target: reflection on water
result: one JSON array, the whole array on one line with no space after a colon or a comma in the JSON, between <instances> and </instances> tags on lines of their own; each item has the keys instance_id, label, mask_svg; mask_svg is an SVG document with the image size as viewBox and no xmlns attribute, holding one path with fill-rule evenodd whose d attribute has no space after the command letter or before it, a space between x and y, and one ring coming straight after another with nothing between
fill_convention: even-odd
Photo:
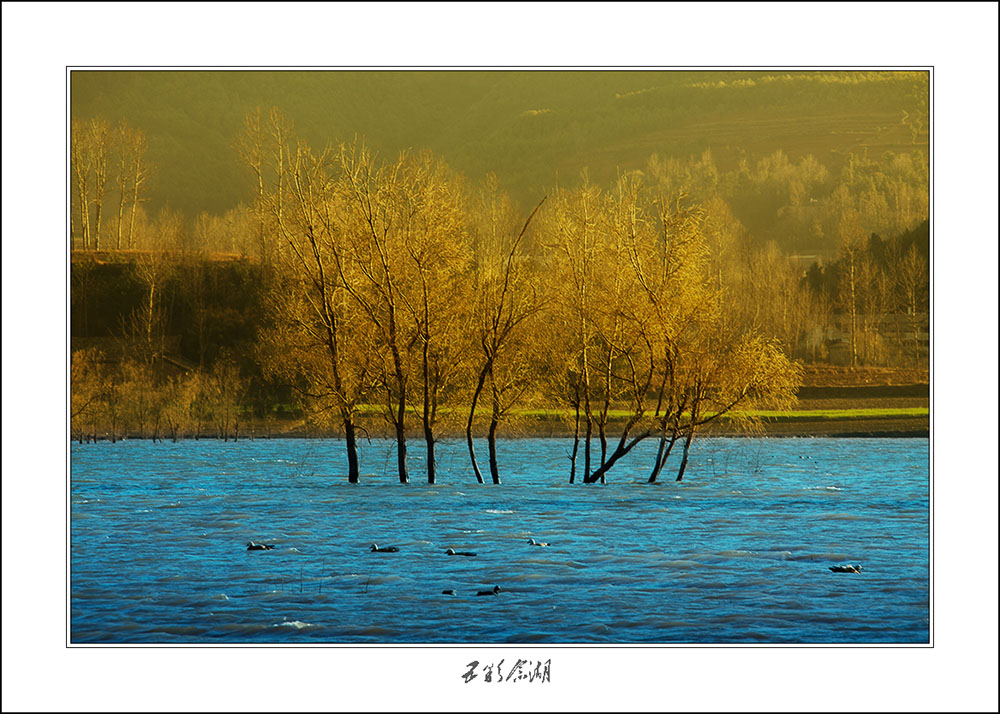
<instances>
[{"instance_id":1,"label":"reflection on water","mask_svg":"<svg viewBox=\"0 0 1000 714\"><path fill-rule=\"evenodd\" d=\"M525 439L501 444L503 486L477 485L461 443L441 442L438 484L420 483L421 461L414 452L409 486L397 483L391 442L366 444L361 485L346 483L343 443L333 440L189 441L171 445L131 441L71 447L71 638L73 642L430 643L921 643L929 640L928 445L927 439L717 439L697 442L684 482L644 483L656 444L644 444L610 473L608 485L568 485L568 443L559 440ZM863 575L835 574L828 567L843 562L862 563ZM247 552L249 540L275 544L274 550ZM398 553L371 553L370 544L399 547ZM477 553L475 557L448 557L446 548ZM497 596L476 595L499 584ZM551 544L545 548L529 545L530 538Z\"/></svg>"}]
</instances>

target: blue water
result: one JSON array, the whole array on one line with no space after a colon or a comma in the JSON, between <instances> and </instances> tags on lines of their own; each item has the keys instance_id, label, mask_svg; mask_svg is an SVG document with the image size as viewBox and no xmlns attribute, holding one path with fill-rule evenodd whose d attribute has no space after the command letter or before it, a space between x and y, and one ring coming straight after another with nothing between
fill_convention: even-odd
<instances>
[{"instance_id":1,"label":"blue water","mask_svg":"<svg viewBox=\"0 0 1000 714\"><path fill-rule=\"evenodd\" d=\"M525 439L501 443L502 486L476 484L462 442L440 442L438 485L423 484L419 443L411 444L411 484L399 485L390 442L364 444L361 484L346 483L343 442L333 440L184 441L178 444L131 441L71 446L71 641L77 643L925 643L929 641L929 484L927 439L704 439L695 442L685 480L676 484L669 462L657 485L644 484L656 444L644 444L609 474L607 485L568 485L567 440ZM847 562L863 564L863 574L834 574L828 566ZM272 551L246 552L250 540L276 544ZM400 548L398 553L370 553L371 543ZM476 551L477 557L449 557L444 550ZM497 597L475 595L497 584L503 589ZM528 538L549 542L550 547L531 547Z\"/></svg>"}]
</instances>

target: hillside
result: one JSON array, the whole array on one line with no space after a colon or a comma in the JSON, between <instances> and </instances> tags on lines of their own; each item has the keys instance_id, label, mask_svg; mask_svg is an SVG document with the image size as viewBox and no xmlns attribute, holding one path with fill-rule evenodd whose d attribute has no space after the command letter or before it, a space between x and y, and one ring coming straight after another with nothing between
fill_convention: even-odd
<instances>
[{"instance_id":1,"label":"hillside","mask_svg":"<svg viewBox=\"0 0 1000 714\"><path fill-rule=\"evenodd\" d=\"M548 186L574 184L585 166L596 181L607 184L619 169L643 168L650 156L689 158L710 149L720 170L732 170L741 159L755 160L781 149L793 162L811 154L832 171L838 171L850 153L927 152L927 75L923 73L612 71L409 71L144 71L76 71L71 74L71 115L75 120L103 116L113 123L123 118L150 138L149 159L155 167L148 209L153 212L166 205L192 216L204 211L219 213L250 198L249 176L232 148L247 113L258 107L278 106L295 124L297 132L314 147L363 136L371 146L388 156L407 148L430 148L474 181L493 170L509 192L523 204L534 203Z\"/></svg>"}]
</instances>

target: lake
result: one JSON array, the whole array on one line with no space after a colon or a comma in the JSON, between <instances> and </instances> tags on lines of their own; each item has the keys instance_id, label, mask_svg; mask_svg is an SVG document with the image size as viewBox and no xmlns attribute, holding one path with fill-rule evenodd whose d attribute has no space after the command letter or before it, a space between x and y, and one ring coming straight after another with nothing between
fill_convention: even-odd
<instances>
[{"instance_id":1,"label":"lake","mask_svg":"<svg viewBox=\"0 0 1000 714\"><path fill-rule=\"evenodd\" d=\"M468 643L928 643L930 638L929 551L929 443L927 439L705 438L695 441L683 483L673 481L679 455L672 456L658 484L645 484L656 444L644 443L609 473L607 485L568 484L568 439L523 439L500 442L502 484L477 485L462 441L440 441L438 484L426 485L418 440L410 443L411 484L397 482L394 443L378 440L362 444L362 483L347 484L343 441L320 439L100 443L70 446L70 638L72 643ZM830 572L830 565L861 563L861 574ZM247 552L249 540L275 545L274 550ZM396 553L371 553L371 543L399 548ZM446 548L477 553L475 557L448 556ZM499 595L476 595L500 585Z\"/></svg>"}]
</instances>

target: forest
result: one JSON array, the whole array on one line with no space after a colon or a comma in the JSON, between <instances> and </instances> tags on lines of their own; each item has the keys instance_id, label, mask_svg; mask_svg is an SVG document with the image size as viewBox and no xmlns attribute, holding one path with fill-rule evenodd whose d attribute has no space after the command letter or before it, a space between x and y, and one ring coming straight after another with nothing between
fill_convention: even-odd
<instances>
[{"instance_id":1,"label":"forest","mask_svg":"<svg viewBox=\"0 0 1000 714\"><path fill-rule=\"evenodd\" d=\"M660 444L648 478L655 481L675 444L682 454L676 478L682 479L693 437L720 422L751 430L759 426L756 410L788 408L794 401L803 363L926 367L928 356L929 175L923 150L850 155L838 170L808 154L795 161L780 150L758 157L746 154L730 170L719 169L710 149L684 159L651 154L642 169L620 170L612 180L598 182L584 169L576 180L542 189L523 207L511 198L493 172L473 181L428 149L383 156L360 139L311 146L281 110L259 108L248 113L232 146L253 186L245 201L218 214L202 211L193 220L166 206L148 215L149 184L155 173L143 130L102 118L74 119L71 129L71 430L80 443L101 439L254 438L290 418L346 439L350 481L363 474L360 443L378 428L396 439L398 479L410 481L407 450L415 439L426 450L426 480L435 482L434 444L442 437L464 437L476 479L500 482L495 443L534 413L561 420L573 441L569 480L599 483L638 443L651 438ZM476 438L486 437L487 455L476 454Z\"/></svg>"}]
</instances>

